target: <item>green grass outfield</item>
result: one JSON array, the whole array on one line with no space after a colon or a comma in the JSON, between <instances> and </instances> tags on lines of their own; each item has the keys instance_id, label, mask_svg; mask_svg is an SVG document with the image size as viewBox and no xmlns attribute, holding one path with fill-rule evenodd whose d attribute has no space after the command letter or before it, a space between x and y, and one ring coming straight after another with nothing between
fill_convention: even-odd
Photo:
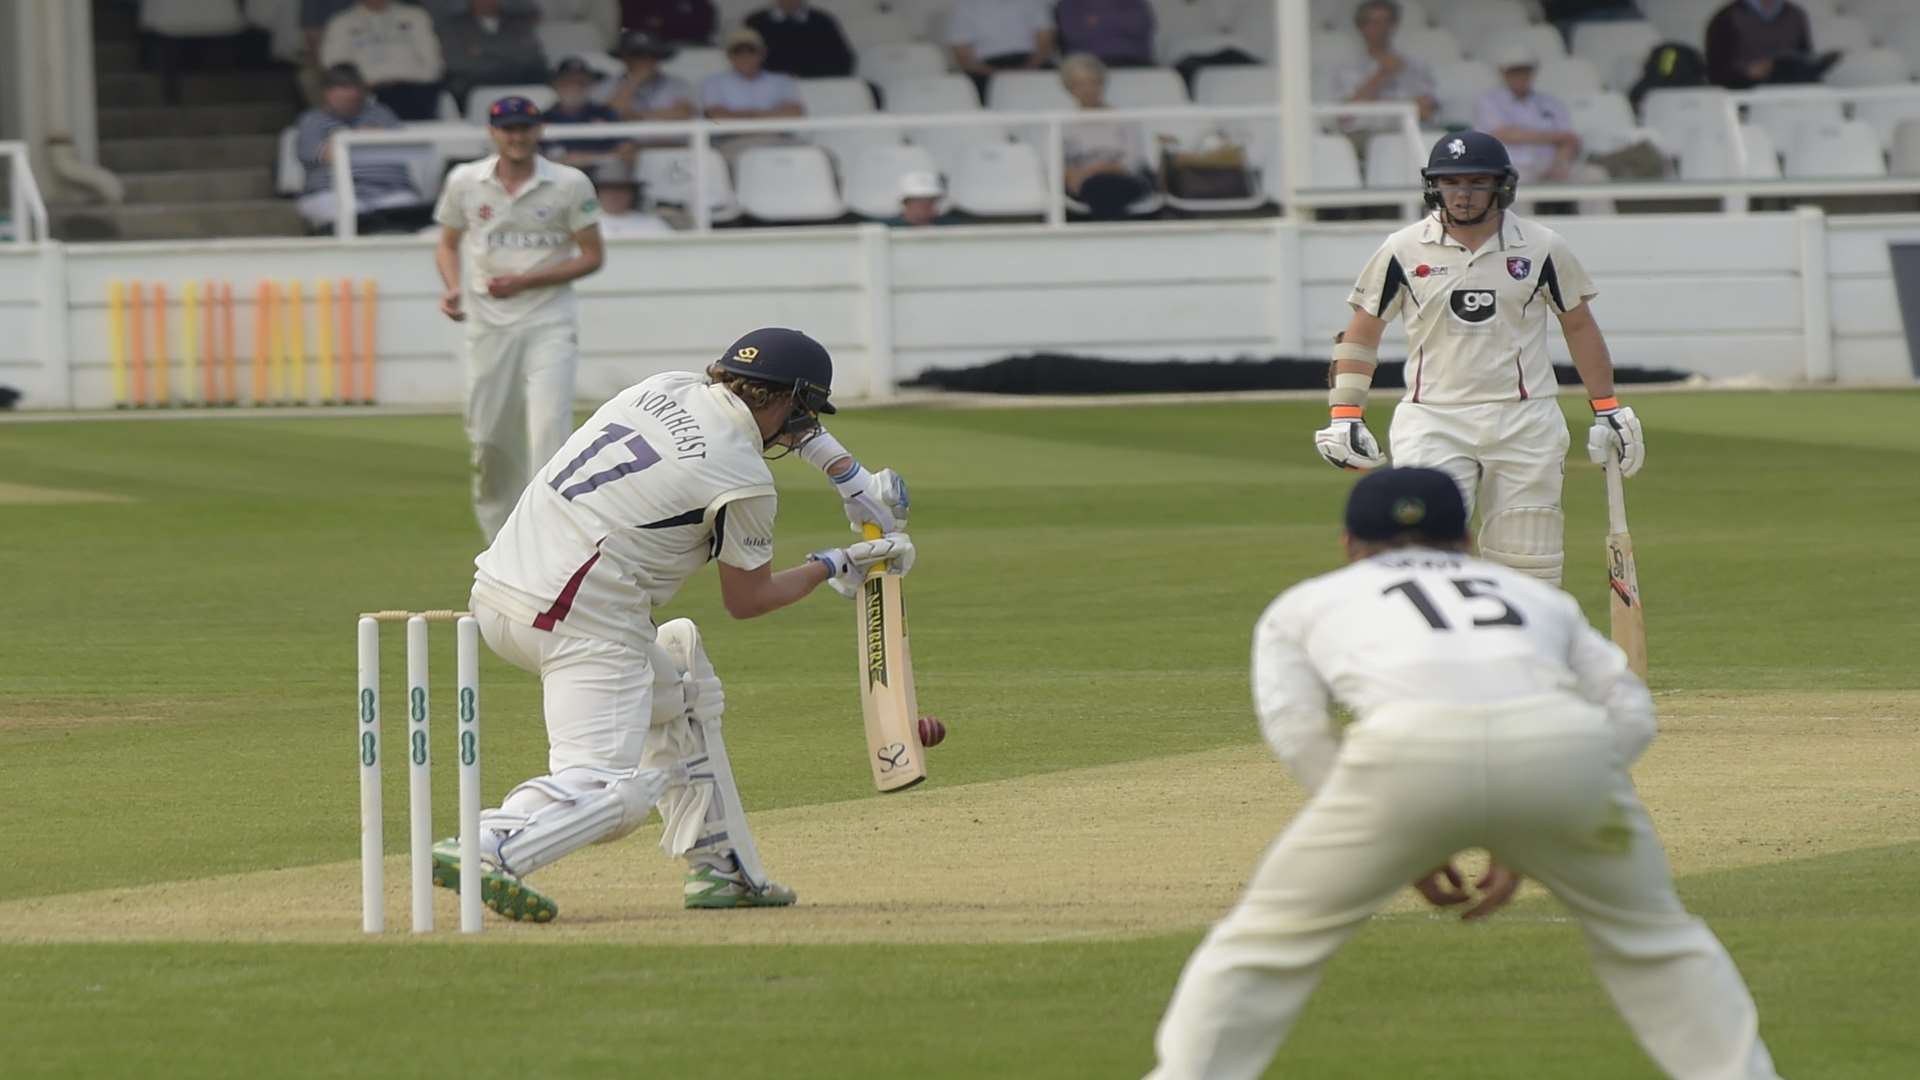
<instances>
[{"instance_id":1,"label":"green grass outfield","mask_svg":"<svg viewBox=\"0 0 1920 1080\"><path fill-rule=\"evenodd\" d=\"M0 423L0 789L8 806L0 836L0 1076L1139 1076L1179 965L1300 797L1259 746L1245 690L1248 630L1261 607L1289 583L1337 564L1337 513L1350 478L1319 463L1307 440L1324 409L1310 403L1218 403L1147 407L874 410L843 415L834 429L864 459L910 477L920 563L909 580L920 703L953 729L922 789L883 799L870 791L854 691L851 607L830 592L748 624L727 619L705 573L665 613L699 620L728 688L728 742L772 872L802 892L792 911L684 913L653 827L550 868L563 919L551 928L491 923L481 939L360 938L352 735L352 616L366 607L462 605L477 539L465 499L465 449L455 417ZM1692 906L1719 930L1750 980L1783 1076L1893 1079L1920 1075L1912 958L1920 952L1920 674L1913 659L1920 636L1920 392L1641 395L1650 465L1627 487L1665 733L1637 772ZM1323 1078L1653 1078L1586 968L1578 930L1537 894L1486 926L1466 927L1398 902L1339 956L1272 1075ZM536 683L488 655L483 678L487 800L544 768ZM780 565L848 536L824 480L793 461L781 464ZM1583 459L1568 466L1570 588L1604 620L1601 482ZM389 927L404 927L405 777L396 757L387 774ZM436 821L451 832L455 787L448 768L436 777ZM402 669L397 632L387 634L388 700ZM443 636L434 661L446 686L452 646ZM435 750L453 737L441 704Z\"/></svg>"}]
</instances>

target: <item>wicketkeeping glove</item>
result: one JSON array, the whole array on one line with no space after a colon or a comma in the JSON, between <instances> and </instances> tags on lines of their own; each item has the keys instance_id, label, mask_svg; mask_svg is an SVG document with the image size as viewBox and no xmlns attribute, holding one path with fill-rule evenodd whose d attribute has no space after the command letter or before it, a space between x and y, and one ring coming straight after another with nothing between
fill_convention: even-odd
<instances>
[{"instance_id":1,"label":"wicketkeeping glove","mask_svg":"<svg viewBox=\"0 0 1920 1080\"><path fill-rule=\"evenodd\" d=\"M829 570L828 585L843 596L851 599L857 596L861 585L874 565L885 562L887 573L903 575L909 572L914 562L915 550L911 540L905 533L895 533L876 540L865 541L842 548L823 550L810 555L808 560L822 562Z\"/></svg>"},{"instance_id":2,"label":"wicketkeeping glove","mask_svg":"<svg viewBox=\"0 0 1920 1080\"><path fill-rule=\"evenodd\" d=\"M866 523L877 525L883 533L897 533L905 528L909 505L907 482L892 469L883 469L875 474L862 469L857 479L844 485L836 484L844 498L843 509L854 531L859 534Z\"/></svg>"},{"instance_id":3,"label":"wicketkeeping glove","mask_svg":"<svg viewBox=\"0 0 1920 1080\"><path fill-rule=\"evenodd\" d=\"M1645 460L1645 443L1641 424L1632 408L1620 405L1616 396L1590 400L1590 406L1594 413L1594 422L1589 431L1588 450L1590 460L1597 464L1604 464L1608 452L1617 455L1622 476L1631 477L1641 469Z\"/></svg>"},{"instance_id":4,"label":"wicketkeeping glove","mask_svg":"<svg viewBox=\"0 0 1920 1080\"><path fill-rule=\"evenodd\" d=\"M1389 463L1376 440L1356 411L1356 415L1348 417L1335 417L1328 426L1314 433L1315 448L1327 462L1342 469L1363 471L1381 467Z\"/></svg>"}]
</instances>

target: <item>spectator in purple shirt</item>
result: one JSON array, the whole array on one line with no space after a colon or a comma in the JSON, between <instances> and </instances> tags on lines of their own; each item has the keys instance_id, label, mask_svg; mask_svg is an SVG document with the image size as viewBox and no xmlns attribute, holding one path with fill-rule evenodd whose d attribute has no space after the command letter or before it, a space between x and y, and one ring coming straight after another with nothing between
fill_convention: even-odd
<instances>
[{"instance_id":1,"label":"spectator in purple shirt","mask_svg":"<svg viewBox=\"0 0 1920 1080\"><path fill-rule=\"evenodd\" d=\"M1529 47L1518 43L1502 48L1495 58L1504 85L1489 90L1475 102L1474 128L1492 134L1505 144L1522 183L1569 180L1581 149L1581 142L1571 129L1570 111L1558 98L1535 91L1534 84L1538 61Z\"/></svg>"},{"instance_id":2,"label":"spectator in purple shirt","mask_svg":"<svg viewBox=\"0 0 1920 1080\"><path fill-rule=\"evenodd\" d=\"M1154 12L1147 0L1060 0L1054 10L1064 52L1087 53L1099 58L1107 67L1150 66L1153 62L1153 48L1156 23Z\"/></svg>"}]
</instances>

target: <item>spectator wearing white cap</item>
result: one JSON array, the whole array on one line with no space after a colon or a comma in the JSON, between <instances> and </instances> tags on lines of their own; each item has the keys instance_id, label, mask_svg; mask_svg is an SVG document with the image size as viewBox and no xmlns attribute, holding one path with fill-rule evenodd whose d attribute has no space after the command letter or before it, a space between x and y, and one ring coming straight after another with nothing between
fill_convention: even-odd
<instances>
[{"instance_id":1,"label":"spectator wearing white cap","mask_svg":"<svg viewBox=\"0 0 1920 1080\"><path fill-rule=\"evenodd\" d=\"M1495 60L1504 84L1489 90L1476 101L1473 127L1493 135L1506 146L1521 183L1570 180L1581 150L1581 140L1572 132L1570 113L1563 101L1535 90L1534 84L1539 60L1525 43L1513 42L1496 51Z\"/></svg>"},{"instance_id":2,"label":"spectator wearing white cap","mask_svg":"<svg viewBox=\"0 0 1920 1080\"><path fill-rule=\"evenodd\" d=\"M899 227L921 227L948 224L948 218L940 212L939 204L944 196L944 189L938 176L932 172L916 171L904 174L900 180L901 210L899 215L887 221L888 225Z\"/></svg>"}]
</instances>

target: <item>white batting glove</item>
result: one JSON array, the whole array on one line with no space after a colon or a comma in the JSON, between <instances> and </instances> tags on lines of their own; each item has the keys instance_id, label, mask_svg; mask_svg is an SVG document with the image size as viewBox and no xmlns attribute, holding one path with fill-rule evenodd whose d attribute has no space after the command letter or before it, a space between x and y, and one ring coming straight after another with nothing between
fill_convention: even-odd
<instances>
[{"instance_id":1,"label":"white batting glove","mask_svg":"<svg viewBox=\"0 0 1920 1080\"><path fill-rule=\"evenodd\" d=\"M1646 448L1641 424L1631 407L1620 405L1614 396L1589 401L1594 413L1594 422L1589 431L1588 450L1590 460L1597 464L1604 464L1609 453L1616 454L1623 478L1635 475L1644 465Z\"/></svg>"},{"instance_id":2,"label":"white batting glove","mask_svg":"<svg viewBox=\"0 0 1920 1080\"><path fill-rule=\"evenodd\" d=\"M854 531L859 534L868 523L878 526L883 533L898 533L905 528L910 500L906 482L893 469L883 469L874 474L861 468L859 477L844 486L836 484L844 496L843 509Z\"/></svg>"},{"instance_id":3,"label":"white batting glove","mask_svg":"<svg viewBox=\"0 0 1920 1080\"><path fill-rule=\"evenodd\" d=\"M843 596L851 599L857 596L861 584L876 564L885 563L887 573L903 575L911 570L916 552L910 539L905 533L896 533L876 540L865 541L842 548L825 550L811 554L808 560L818 561L827 566L829 573L827 584Z\"/></svg>"},{"instance_id":4,"label":"white batting glove","mask_svg":"<svg viewBox=\"0 0 1920 1080\"><path fill-rule=\"evenodd\" d=\"M1377 441L1361 417L1335 418L1328 426L1316 432L1314 438L1315 448L1324 459L1336 467L1349 470L1363 471L1385 466L1388 462Z\"/></svg>"}]
</instances>

